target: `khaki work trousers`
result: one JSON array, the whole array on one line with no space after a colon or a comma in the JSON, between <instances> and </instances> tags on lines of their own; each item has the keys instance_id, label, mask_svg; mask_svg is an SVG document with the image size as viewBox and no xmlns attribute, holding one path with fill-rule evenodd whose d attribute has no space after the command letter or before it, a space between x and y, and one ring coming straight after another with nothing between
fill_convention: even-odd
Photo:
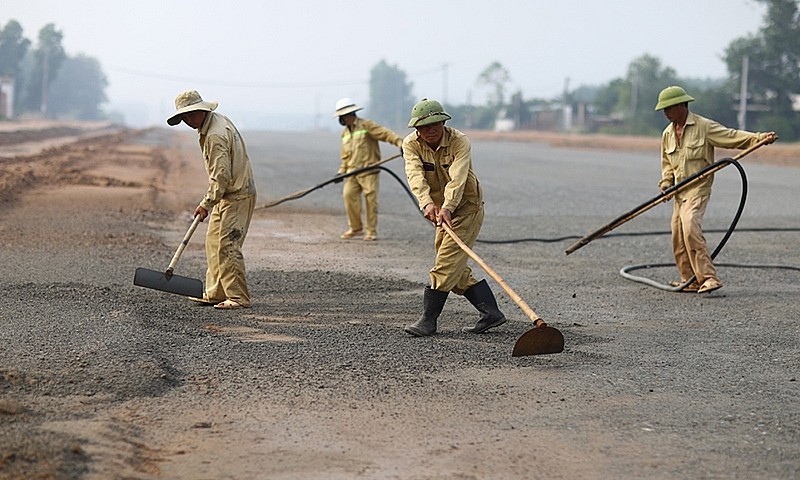
<instances>
[{"instance_id":1,"label":"khaki work trousers","mask_svg":"<svg viewBox=\"0 0 800 480\"><path fill-rule=\"evenodd\" d=\"M442 228L437 228L435 239L436 256L434 266L430 271L431 289L448 292L452 291L460 296L468 289L477 283L467 262L469 257L453 239ZM477 212L465 215L460 215L452 219L453 231L468 247L472 248L481 229L484 217L484 209L480 208Z\"/></svg>"},{"instance_id":2,"label":"khaki work trousers","mask_svg":"<svg viewBox=\"0 0 800 480\"><path fill-rule=\"evenodd\" d=\"M222 200L214 207L210 213L205 245L207 260L206 287L206 294L208 301L219 302L229 299L249 308L251 302L245 276L245 265L242 247L246 237L256 203L256 194L243 199L234 201Z\"/></svg>"},{"instance_id":3,"label":"khaki work trousers","mask_svg":"<svg viewBox=\"0 0 800 480\"><path fill-rule=\"evenodd\" d=\"M709 194L680 201L675 200L671 224L673 253L682 282L688 281L692 276L696 276L698 284L703 284L707 279L712 278L718 280L717 273L711 259L701 226L703 217L710 199Z\"/></svg>"},{"instance_id":4,"label":"khaki work trousers","mask_svg":"<svg viewBox=\"0 0 800 480\"><path fill-rule=\"evenodd\" d=\"M370 173L366 174L355 175L347 178L344 183L343 194L344 205L348 220L349 229L353 231L362 231L364 226L362 223L362 204L361 197L363 192L365 207L365 217L366 235L377 236L378 211L379 189L379 173Z\"/></svg>"}]
</instances>

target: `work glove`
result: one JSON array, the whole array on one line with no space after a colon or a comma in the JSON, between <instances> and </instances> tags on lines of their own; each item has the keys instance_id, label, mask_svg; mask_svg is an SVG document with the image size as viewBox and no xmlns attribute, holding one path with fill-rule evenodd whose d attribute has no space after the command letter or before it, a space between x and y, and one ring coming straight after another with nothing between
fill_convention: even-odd
<instances>
[{"instance_id":1,"label":"work glove","mask_svg":"<svg viewBox=\"0 0 800 480\"><path fill-rule=\"evenodd\" d=\"M334 183L337 184L343 182L344 178L345 177L341 177L342 173L337 173L337 177L334 179Z\"/></svg>"}]
</instances>

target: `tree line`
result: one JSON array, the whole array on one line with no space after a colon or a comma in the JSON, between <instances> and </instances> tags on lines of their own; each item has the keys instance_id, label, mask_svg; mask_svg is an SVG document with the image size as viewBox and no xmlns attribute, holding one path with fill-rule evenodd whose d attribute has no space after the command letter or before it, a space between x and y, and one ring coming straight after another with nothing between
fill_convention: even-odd
<instances>
[{"instance_id":1,"label":"tree line","mask_svg":"<svg viewBox=\"0 0 800 480\"><path fill-rule=\"evenodd\" d=\"M762 26L757 33L737 38L730 43L722 56L730 75L720 79L701 79L681 77L674 68L662 65L660 59L647 54L633 60L624 75L599 86L581 86L570 90L567 81L562 94L556 98L524 98L521 91L507 94L511 75L500 62L492 62L476 77L475 86L489 88L484 104L446 105L446 109L453 118L449 123L460 128L489 129L534 129L636 135L659 135L665 125L663 113L653 111L659 91L670 85L682 85L696 100L692 105L692 110L726 125L754 131L776 131L783 140L800 140L800 13L797 0L756 0L768 6ZM370 72L370 115L377 121L400 128L413 103L412 86L403 70L382 60Z\"/></svg>"},{"instance_id":2,"label":"tree line","mask_svg":"<svg viewBox=\"0 0 800 480\"><path fill-rule=\"evenodd\" d=\"M33 116L39 118L56 118L86 120L97 120L105 117L101 107L107 100L105 90L109 83L99 63L95 58L82 54L71 56L66 53L62 45L63 33L51 23L46 25L39 31L36 44L24 36L21 24L12 18L0 31L0 79L13 86L13 98L3 98L7 102L13 102L14 117ZM7 110L0 108L0 120L5 116Z\"/></svg>"},{"instance_id":3,"label":"tree line","mask_svg":"<svg viewBox=\"0 0 800 480\"><path fill-rule=\"evenodd\" d=\"M570 89L567 81L561 94L553 98L525 98L521 91L508 92L512 74L500 63L493 61L475 78L475 88L486 88L486 100L445 106L455 127L470 129L527 129L638 135L658 135L664 128L664 115L652 109L659 91L669 85L680 84L696 99L691 109L729 126L758 131L777 131L783 140L800 140L800 12L797 0L755 0L767 6L761 28L755 33L735 39L727 47L722 56L728 71L728 77L717 79L682 78L673 67L663 65L659 59L647 54L631 61L625 74L604 84ZM86 120L102 119L108 81L98 60L86 55L69 56L62 47L63 34L51 23L39 30L36 45L24 36L21 24L12 18L0 31L0 85L13 83L13 99L0 99L13 102L15 117L64 118ZM408 114L417 98L412 94L413 84L402 69L381 59L370 71L369 84L370 115L375 121L404 130ZM6 111L0 107L0 120Z\"/></svg>"}]
</instances>

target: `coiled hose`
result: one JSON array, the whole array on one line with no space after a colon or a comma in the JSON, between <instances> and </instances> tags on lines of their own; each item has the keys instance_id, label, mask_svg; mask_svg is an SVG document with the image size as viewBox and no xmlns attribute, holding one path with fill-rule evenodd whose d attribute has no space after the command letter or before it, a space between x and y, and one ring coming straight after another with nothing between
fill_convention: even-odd
<instances>
[{"instance_id":1,"label":"coiled hose","mask_svg":"<svg viewBox=\"0 0 800 480\"><path fill-rule=\"evenodd\" d=\"M738 208L732 220L723 237L709 256L714 260L730 238L740 219L745 206L748 190L748 183L746 174L742 166L735 160L728 158L724 158L715 163L733 165L739 173L742 183L742 189ZM656 268L674 267L674 263L655 263L653 264L636 264L622 267L619 273L623 278L655 287L663 290L675 292L682 291L696 280L696 276L692 276L688 281L676 286L666 285L648 278L631 274L632 271ZM743 268L782 269L800 271L800 268L785 265L749 264L727 263L715 263L716 266ZM751 229L755 231L766 231L775 229ZM784 231L789 229L780 229Z\"/></svg>"}]
</instances>

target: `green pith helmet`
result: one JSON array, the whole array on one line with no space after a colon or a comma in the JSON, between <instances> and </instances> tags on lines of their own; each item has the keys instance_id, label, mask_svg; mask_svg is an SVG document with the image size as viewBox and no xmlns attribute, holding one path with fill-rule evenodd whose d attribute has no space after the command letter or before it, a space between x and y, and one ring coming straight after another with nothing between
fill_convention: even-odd
<instances>
[{"instance_id":1,"label":"green pith helmet","mask_svg":"<svg viewBox=\"0 0 800 480\"><path fill-rule=\"evenodd\" d=\"M442 105L437 101L424 98L413 106L411 114L411 118L408 124L410 128L422 126L445 121L451 119L451 116L444 111Z\"/></svg>"},{"instance_id":2,"label":"green pith helmet","mask_svg":"<svg viewBox=\"0 0 800 480\"><path fill-rule=\"evenodd\" d=\"M687 102L691 102L695 99L688 95L682 87L678 86L671 86L664 89L659 93L658 102L655 107L656 111L672 106Z\"/></svg>"}]
</instances>

